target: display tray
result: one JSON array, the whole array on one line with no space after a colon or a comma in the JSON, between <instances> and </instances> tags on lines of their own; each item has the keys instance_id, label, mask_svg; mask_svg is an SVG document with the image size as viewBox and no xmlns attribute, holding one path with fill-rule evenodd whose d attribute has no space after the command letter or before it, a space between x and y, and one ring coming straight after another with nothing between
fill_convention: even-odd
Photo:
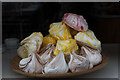
<instances>
[{"instance_id":1,"label":"display tray","mask_svg":"<svg viewBox=\"0 0 120 80\"><path fill-rule=\"evenodd\" d=\"M108 60L107 56L102 52L101 55L102 53L102 62L95 66L91 69L79 72L73 72L75 73L69 72L61 74L41 74L43 73L39 74L33 73L28 73L21 71L19 67L19 63L21 59L19 56L15 56L11 61L10 63L12 70L16 72L17 73L27 76L34 77L48 78L58 78L56 77L60 78L69 77L77 76L89 73L89 74L94 71L98 70L102 68L107 64Z\"/></svg>"}]
</instances>

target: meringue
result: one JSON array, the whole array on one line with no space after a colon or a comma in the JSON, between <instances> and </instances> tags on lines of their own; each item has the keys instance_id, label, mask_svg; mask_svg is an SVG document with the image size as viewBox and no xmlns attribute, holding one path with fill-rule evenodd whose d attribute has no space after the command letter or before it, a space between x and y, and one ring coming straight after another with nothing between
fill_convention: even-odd
<instances>
[{"instance_id":1,"label":"meringue","mask_svg":"<svg viewBox=\"0 0 120 80\"><path fill-rule=\"evenodd\" d=\"M17 52L19 57L20 56L21 58L25 58L29 56L28 55L31 53L38 52L40 49L43 39L42 33L40 32L35 32L33 33L28 37L21 41L21 45L18 49Z\"/></svg>"},{"instance_id":2,"label":"meringue","mask_svg":"<svg viewBox=\"0 0 120 80\"><path fill-rule=\"evenodd\" d=\"M43 47L47 46L50 42L51 43L55 45L57 42L55 38L50 36L45 36L47 37L43 37L42 47Z\"/></svg>"},{"instance_id":3,"label":"meringue","mask_svg":"<svg viewBox=\"0 0 120 80\"><path fill-rule=\"evenodd\" d=\"M29 58L25 58L20 61L19 66L20 69L25 72L32 73L41 73L43 69L42 64L41 66L41 61L40 56L36 53L30 53L28 57Z\"/></svg>"},{"instance_id":4,"label":"meringue","mask_svg":"<svg viewBox=\"0 0 120 80\"><path fill-rule=\"evenodd\" d=\"M73 52L73 53L70 54L70 62L68 64L69 68L71 71L72 72L78 72L86 70L90 69L89 68L90 64L88 59L82 56L78 55L77 54Z\"/></svg>"},{"instance_id":5,"label":"meringue","mask_svg":"<svg viewBox=\"0 0 120 80\"><path fill-rule=\"evenodd\" d=\"M29 50L27 46L23 45L24 46L20 46L17 51L18 56L22 58L27 58L29 54Z\"/></svg>"},{"instance_id":6,"label":"meringue","mask_svg":"<svg viewBox=\"0 0 120 80\"><path fill-rule=\"evenodd\" d=\"M45 74L52 73L64 73L68 72L68 67L66 62L65 59L63 52L60 52L50 63L45 65L43 73L47 73Z\"/></svg>"},{"instance_id":7,"label":"meringue","mask_svg":"<svg viewBox=\"0 0 120 80\"><path fill-rule=\"evenodd\" d=\"M28 46L29 48L30 51L31 49L34 53L34 51L39 51L40 48L43 41L43 36L41 32L35 32L33 33L29 36L28 37L21 41L21 45L25 45L24 44Z\"/></svg>"},{"instance_id":8,"label":"meringue","mask_svg":"<svg viewBox=\"0 0 120 80\"><path fill-rule=\"evenodd\" d=\"M54 53L54 55L58 55L61 50L64 54L69 54L73 52L74 49L74 51L78 50L78 47L76 43L76 40L72 39L67 39L69 40L58 40L57 43Z\"/></svg>"},{"instance_id":9,"label":"meringue","mask_svg":"<svg viewBox=\"0 0 120 80\"><path fill-rule=\"evenodd\" d=\"M68 13L64 14L64 15L62 19L62 21L70 27L78 31L87 31L88 29L88 25L86 21L82 15L79 15L71 13Z\"/></svg>"},{"instance_id":10,"label":"meringue","mask_svg":"<svg viewBox=\"0 0 120 80\"><path fill-rule=\"evenodd\" d=\"M43 65L47 64L54 56L51 54L54 52L55 48L54 44L50 43L49 44L41 49L39 53L41 60Z\"/></svg>"},{"instance_id":11,"label":"meringue","mask_svg":"<svg viewBox=\"0 0 120 80\"><path fill-rule=\"evenodd\" d=\"M94 31L88 30L84 32L81 32L77 33L74 37L76 41L77 39L78 44L81 45L86 45L94 49L99 49L101 47L101 43L95 36L93 32Z\"/></svg>"},{"instance_id":12,"label":"meringue","mask_svg":"<svg viewBox=\"0 0 120 80\"><path fill-rule=\"evenodd\" d=\"M57 40L61 39L59 40L65 40L73 38L72 37L70 33L70 31L69 27L64 24L65 23L59 22L57 23L52 23L50 26L49 32L51 36L56 38Z\"/></svg>"},{"instance_id":13,"label":"meringue","mask_svg":"<svg viewBox=\"0 0 120 80\"><path fill-rule=\"evenodd\" d=\"M89 47L85 46L82 46L81 49L81 53L80 54L85 57L90 61L91 67L91 68L95 65L99 64L102 60L102 55L100 54L101 52L101 48L99 49L93 49Z\"/></svg>"}]
</instances>

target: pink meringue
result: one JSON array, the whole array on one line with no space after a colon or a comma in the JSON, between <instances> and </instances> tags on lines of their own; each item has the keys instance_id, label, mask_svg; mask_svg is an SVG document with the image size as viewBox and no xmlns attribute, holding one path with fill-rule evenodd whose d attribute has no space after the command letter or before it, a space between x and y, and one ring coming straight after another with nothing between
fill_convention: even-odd
<instances>
[{"instance_id":1,"label":"pink meringue","mask_svg":"<svg viewBox=\"0 0 120 80\"><path fill-rule=\"evenodd\" d=\"M78 31L87 31L88 29L88 25L86 21L83 17L83 16L71 13L68 13L64 14L62 21L70 27Z\"/></svg>"}]
</instances>

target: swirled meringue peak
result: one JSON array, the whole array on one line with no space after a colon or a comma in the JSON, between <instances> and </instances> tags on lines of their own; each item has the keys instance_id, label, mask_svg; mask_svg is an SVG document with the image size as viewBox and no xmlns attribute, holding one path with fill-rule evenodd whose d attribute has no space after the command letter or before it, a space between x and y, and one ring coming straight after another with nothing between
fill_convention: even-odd
<instances>
[{"instance_id":1,"label":"swirled meringue peak","mask_svg":"<svg viewBox=\"0 0 120 80\"><path fill-rule=\"evenodd\" d=\"M89 62L90 61L86 58L82 56L78 55L74 52L70 54L70 61L68 65L72 73L73 72L78 72L86 70L88 70L90 65Z\"/></svg>"},{"instance_id":2,"label":"swirled meringue peak","mask_svg":"<svg viewBox=\"0 0 120 80\"><path fill-rule=\"evenodd\" d=\"M40 56L36 53L30 53L28 56L28 58L25 58L20 61L19 66L20 69L25 72L32 73L41 73L43 69L42 64L41 66L41 61Z\"/></svg>"},{"instance_id":3,"label":"swirled meringue peak","mask_svg":"<svg viewBox=\"0 0 120 80\"><path fill-rule=\"evenodd\" d=\"M61 52L48 64L46 64L44 69L43 73L48 73L46 74L51 73L64 73L68 72L68 68L67 64L65 60L64 54L65 53Z\"/></svg>"},{"instance_id":4,"label":"swirled meringue peak","mask_svg":"<svg viewBox=\"0 0 120 80\"><path fill-rule=\"evenodd\" d=\"M101 48L99 49L93 49L87 46L82 46L81 49L81 53L80 54L85 57L90 61L91 67L98 64L102 61L102 55L100 54L101 52Z\"/></svg>"},{"instance_id":5,"label":"swirled meringue peak","mask_svg":"<svg viewBox=\"0 0 120 80\"><path fill-rule=\"evenodd\" d=\"M54 56L52 55L55 49L55 48L54 44L50 43L48 45L44 47L40 50L39 54L41 58L42 62L43 65L47 64Z\"/></svg>"}]
</instances>

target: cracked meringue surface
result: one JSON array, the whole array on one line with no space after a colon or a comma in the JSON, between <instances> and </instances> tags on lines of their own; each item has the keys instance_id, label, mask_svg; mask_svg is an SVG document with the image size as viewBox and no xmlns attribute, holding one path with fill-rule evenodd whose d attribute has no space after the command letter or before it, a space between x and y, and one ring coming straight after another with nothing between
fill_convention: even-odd
<instances>
[{"instance_id":1,"label":"cracked meringue surface","mask_svg":"<svg viewBox=\"0 0 120 80\"><path fill-rule=\"evenodd\" d=\"M52 60L51 61L51 62L45 65L43 73L47 74L51 73L49 74L58 73L64 73L68 72L68 67L65 59L64 54L65 53L61 52Z\"/></svg>"},{"instance_id":2,"label":"cracked meringue surface","mask_svg":"<svg viewBox=\"0 0 120 80\"><path fill-rule=\"evenodd\" d=\"M81 49L81 53L80 54L85 57L90 61L91 67L92 69L93 66L98 64L102 61L101 48L99 49L93 49L89 47L85 46L82 46Z\"/></svg>"},{"instance_id":3,"label":"cracked meringue surface","mask_svg":"<svg viewBox=\"0 0 120 80\"><path fill-rule=\"evenodd\" d=\"M41 73L43 69L42 64L41 66L41 61L40 56L36 53L30 53L28 57L29 58L25 58L20 61L19 66L20 69L25 72L34 73Z\"/></svg>"},{"instance_id":4,"label":"cracked meringue surface","mask_svg":"<svg viewBox=\"0 0 120 80\"><path fill-rule=\"evenodd\" d=\"M82 56L78 55L74 52L70 54L70 60L68 64L69 68L71 71L72 72L78 72L86 70L90 69L89 68L90 64L88 59Z\"/></svg>"}]
</instances>

